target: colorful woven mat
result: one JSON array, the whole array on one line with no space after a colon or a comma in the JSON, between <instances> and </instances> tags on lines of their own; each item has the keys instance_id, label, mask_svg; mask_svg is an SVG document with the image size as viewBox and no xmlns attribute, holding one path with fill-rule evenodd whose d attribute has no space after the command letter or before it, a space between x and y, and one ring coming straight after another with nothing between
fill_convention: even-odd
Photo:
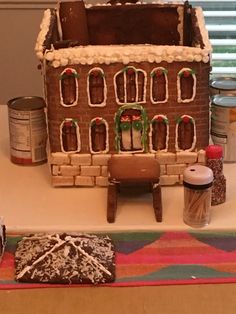
<instances>
[{"instance_id":1,"label":"colorful woven mat","mask_svg":"<svg viewBox=\"0 0 236 314\"><path fill-rule=\"evenodd\" d=\"M211 283L232 283L236 282L236 232L141 232L135 233L113 233L108 235L113 239L116 250L116 282L104 286L142 286L165 285L188 284ZM65 287L65 285L33 284L17 283L14 279L14 254L17 242L22 237L8 237L7 245L0 268L0 289L8 289L52 287ZM70 285L74 287L79 285Z\"/></svg>"}]
</instances>

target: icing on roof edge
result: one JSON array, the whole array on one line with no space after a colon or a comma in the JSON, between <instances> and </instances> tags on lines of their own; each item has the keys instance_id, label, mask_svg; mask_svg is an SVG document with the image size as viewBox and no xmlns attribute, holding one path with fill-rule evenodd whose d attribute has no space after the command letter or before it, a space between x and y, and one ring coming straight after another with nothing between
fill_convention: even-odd
<instances>
[{"instance_id":1,"label":"icing on roof edge","mask_svg":"<svg viewBox=\"0 0 236 314\"><path fill-rule=\"evenodd\" d=\"M159 63L163 61L170 63L175 61L200 62L208 63L210 60L212 49L205 23L203 12L201 6L196 8L196 15L200 32L202 36L204 45L203 49L197 47L158 45L143 44L137 45L97 45L79 46L71 48L65 48L57 50L53 48L45 50L44 44L50 25L52 13L50 9L45 10L42 21L40 25L40 30L35 47L36 55L41 61L45 60L50 62L53 67L66 66L74 64L91 65L95 63L98 64L110 64L120 62L124 64L127 64L131 62L154 62Z\"/></svg>"}]
</instances>

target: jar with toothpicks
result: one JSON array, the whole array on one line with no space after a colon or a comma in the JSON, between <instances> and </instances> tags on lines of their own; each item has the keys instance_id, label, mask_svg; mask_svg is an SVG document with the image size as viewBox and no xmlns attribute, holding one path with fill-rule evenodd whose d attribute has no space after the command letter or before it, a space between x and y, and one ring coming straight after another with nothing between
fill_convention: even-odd
<instances>
[{"instance_id":1,"label":"jar with toothpicks","mask_svg":"<svg viewBox=\"0 0 236 314\"><path fill-rule=\"evenodd\" d=\"M185 223L193 227L202 227L208 225L210 221L211 211L210 213L211 205L211 198L213 177L213 173L211 169L205 166L199 165L192 165L185 169L183 176L184 194L184 211L183 218Z\"/></svg>"}]
</instances>

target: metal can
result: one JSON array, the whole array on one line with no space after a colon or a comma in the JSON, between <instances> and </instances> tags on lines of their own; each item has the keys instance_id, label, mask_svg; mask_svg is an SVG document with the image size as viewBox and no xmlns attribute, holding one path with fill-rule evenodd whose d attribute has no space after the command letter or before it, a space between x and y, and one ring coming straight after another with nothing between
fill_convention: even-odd
<instances>
[{"instance_id":1,"label":"metal can","mask_svg":"<svg viewBox=\"0 0 236 314\"><path fill-rule=\"evenodd\" d=\"M212 140L215 145L221 145L223 149L224 161L232 162L236 162L236 96L216 95L212 97L211 108L211 136Z\"/></svg>"},{"instance_id":2,"label":"metal can","mask_svg":"<svg viewBox=\"0 0 236 314\"><path fill-rule=\"evenodd\" d=\"M210 92L212 96L219 94L222 95L232 96L236 96L236 78L230 77L217 77L219 78L212 79L210 82Z\"/></svg>"},{"instance_id":3,"label":"metal can","mask_svg":"<svg viewBox=\"0 0 236 314\"><path fill-rule=\"evenodd\" d=\"M46 162L47 158L46 149L47 133L45 113L45 102L43 98L35 96L28 96L24 97L20 97L12 99L8 101L8 114L9 122L10 144L10 149L11 161L14 163L24 165L34 165Z\"/></svg>"}]
</instances>

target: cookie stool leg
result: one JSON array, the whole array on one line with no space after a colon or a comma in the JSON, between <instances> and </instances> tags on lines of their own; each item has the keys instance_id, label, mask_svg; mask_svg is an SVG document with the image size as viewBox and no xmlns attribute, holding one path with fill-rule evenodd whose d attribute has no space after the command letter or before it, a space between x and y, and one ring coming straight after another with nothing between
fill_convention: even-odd
<instances>
[{"instance_id":1,"label":"cookie stool leg","mask_svg":"<svg viewBox=\"0 0 236 314\"><path fill-rule=\"evenodd\" d=\"M107 220L110 224L111 223L115 222L116 211L117 207L117 185L114 183L109 183L108 187L107 202Z\"/></svg>"},{"instance_id":2,"label":"cookie stool leg","mask_svg":"<svg viewBox=\"0 0 236 314\"><path fill-rule=\"evenodd\" d=\"M162 222L162 201L161 192L161 188L159 184L155 183L154 185L153 183L152 195L153 193L153 204L155 216L157 222Z\"/></svg>"}]
</instances>

